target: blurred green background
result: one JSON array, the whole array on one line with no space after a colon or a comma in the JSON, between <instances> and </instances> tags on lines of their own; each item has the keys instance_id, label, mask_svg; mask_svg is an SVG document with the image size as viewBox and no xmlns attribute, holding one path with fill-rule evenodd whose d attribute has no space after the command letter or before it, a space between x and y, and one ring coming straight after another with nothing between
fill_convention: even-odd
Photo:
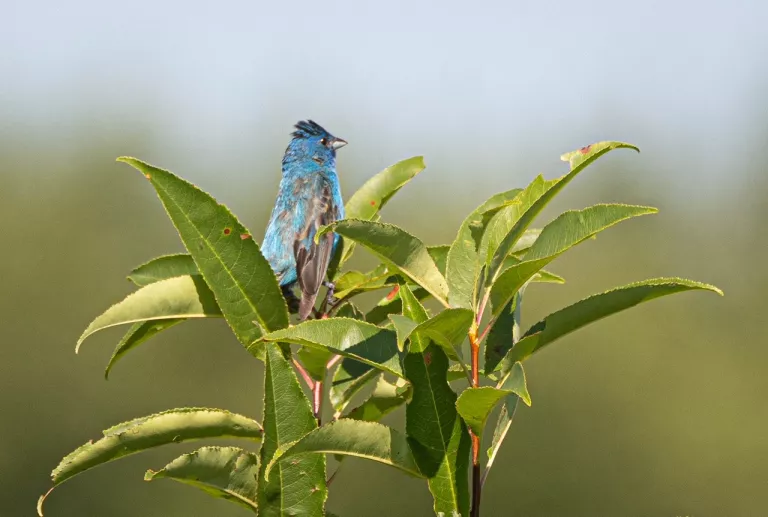
<instances>
[{"instance_id":1,"label":"blurred green background","mask_svg":"<svg viewBox=\"0 0 768 517\"><path fill-rule=\"evenodd\" d=\"M49 473L62 456L116 422L177 406L213 406L260 417L262 366L245 352L220 321L196 321L171 329L126 357L105 382L102 372L121 331L101 332L74 355L74 341L92 318L131 291L125 273L149 257L183 250L156 197L139 175L113 158L130 154L179 173L225 202L260 240L279 181L280 159L293 123L311 117L351 143L339 154L339 170L346 196L386 165L423 153L429 167L391 202L383 216L433 244L450 243L463 216L492 193L528 183L540 171L553 178L567 171L559 154L598 140L619 139L640 145L642 155L617 150L585 173L554 202L537 227L564 209L617 201L658 206L661 214L622 224L553 263L551 269L567 277L566 286L534 286L526 300L524 327L556 308L613 286L655 276L682 276L719 285L727 297L689 293L654 302L596 324L562 340L527 363L533 407L521 409L484 492L483 509L487 516L756 516L768 509L768 432L766 323L768 182L764 154L768 138L766 6L756 2L645 2L631 7L600 0L578 2L383 3L374 9L362 3L164 2L139 1L119 6L87 1L62 3L9 1L0 6L0 275L0 516L32 516L37 497L49 488ZM46 503L48 516L237 516L242 510L173 482L144 483L142 474L197 446L189 443L145 453L88 472L63 485ZM380 465L351 459L332 486L327 508L343 516L430 515L431 501L426 485Z\"/></svg>"}]
</instances>

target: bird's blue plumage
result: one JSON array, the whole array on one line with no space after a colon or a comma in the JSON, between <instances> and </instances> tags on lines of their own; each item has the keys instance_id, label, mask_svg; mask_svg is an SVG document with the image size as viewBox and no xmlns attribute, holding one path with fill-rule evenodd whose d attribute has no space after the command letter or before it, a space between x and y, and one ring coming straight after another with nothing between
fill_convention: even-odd
<instances>
[{"instance_id":1,"label":"bird's blue plumage","mask_svg":"<svg viewBox=\"0 0 768 517\"><path fill-rule=\"evenodd\" d=\"M271 215L262 246L262 251L272 267L287 298L291 301L291 289L297 282L302 293L298 310L301 320L305 319L312 310L320 287L323 283L328 266L339 241L339 236L334 234L325 235L318 243L313 242L316 232L322 226L344 218L344 207L336 167L336 150L347 143L343 140L335 137L312 120L299 122L284 155L282 163L282 177L275 206Z\"/></svg>"}]
</instances>

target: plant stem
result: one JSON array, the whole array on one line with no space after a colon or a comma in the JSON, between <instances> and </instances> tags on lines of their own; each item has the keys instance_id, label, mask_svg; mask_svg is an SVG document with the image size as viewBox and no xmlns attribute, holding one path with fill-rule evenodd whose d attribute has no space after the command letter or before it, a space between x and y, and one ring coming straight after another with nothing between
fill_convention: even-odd
<instances>
[{"instance_id":1,"label":"plant stem","mask_svg":"<svg viewBox=\"0 0 768 517\"><path fill-rule=\"evenodd\" d=\"M312 388L313 398L313 413L317 421L318 427L322 426L322 410L323 388L323 382L317 380Z\"/></svg>"},{"instance_id":2,"label":"plant stem","mask_svg":"<svg viewBox=\"0 0 768 517\"><path fill-rule=\"evenodd\" d=\"M479 456L480 446L480 436L475 435L470 429L470 434L472 446L472 504L470 517L480 517L480 508L481 492L482 488ZM472 389L479 387L479 353L480 345L477 334L479 321L482 317L482 310L479 311L476 319L469 331L469 337L471 348Z\"/></svg>"},{"instance_id":3,"label":"plant stem","mask_svg":"<svg viewBox=\"0 0 768 517\"><path fill-rule=\"evenodd\" d=\"M292 357L292 361L295 367L305 382L309 389L314 390L314 386L315 384L313 380L307 371L295 357Z\"/></svg>"}]
</instances>

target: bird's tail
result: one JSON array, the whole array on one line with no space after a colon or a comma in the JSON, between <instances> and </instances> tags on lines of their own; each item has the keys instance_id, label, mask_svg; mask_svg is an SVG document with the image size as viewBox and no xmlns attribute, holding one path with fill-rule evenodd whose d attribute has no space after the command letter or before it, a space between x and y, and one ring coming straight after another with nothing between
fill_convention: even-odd
<instances>
[{"instance_id":1,"label":"bird's tail","mask_svg":"<svg viewBox=\"0 0 768 517\"><path fill-rule=\"evenodd\" d=\"M317 292L313 293L315 294L310 293L302 292L301 300L299 307L299 317L301 321L306 320L312 312L314 308L315 303L317 296Z\"/></svg>"}]
</instances>

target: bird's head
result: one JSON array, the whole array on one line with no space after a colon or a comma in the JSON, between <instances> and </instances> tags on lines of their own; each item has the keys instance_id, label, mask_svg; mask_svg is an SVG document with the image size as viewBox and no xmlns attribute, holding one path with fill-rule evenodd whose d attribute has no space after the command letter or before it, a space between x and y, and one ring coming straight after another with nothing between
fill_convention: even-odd
<instances>
[{"instance_id":1,"label":"bird's head","mask_svg":"<svg viewBox=\"0 0 768 517\"><path fill-rule=\"evenodd\" d=\"M320 166L335 166L336 150L347 144L345 140L335 137L314 121L308 120L298 122L295 126L296 130L292 134L292 139L287 148L283 160L284 164L291 162L310 160Z\"/></svg>"}]
</instances>

